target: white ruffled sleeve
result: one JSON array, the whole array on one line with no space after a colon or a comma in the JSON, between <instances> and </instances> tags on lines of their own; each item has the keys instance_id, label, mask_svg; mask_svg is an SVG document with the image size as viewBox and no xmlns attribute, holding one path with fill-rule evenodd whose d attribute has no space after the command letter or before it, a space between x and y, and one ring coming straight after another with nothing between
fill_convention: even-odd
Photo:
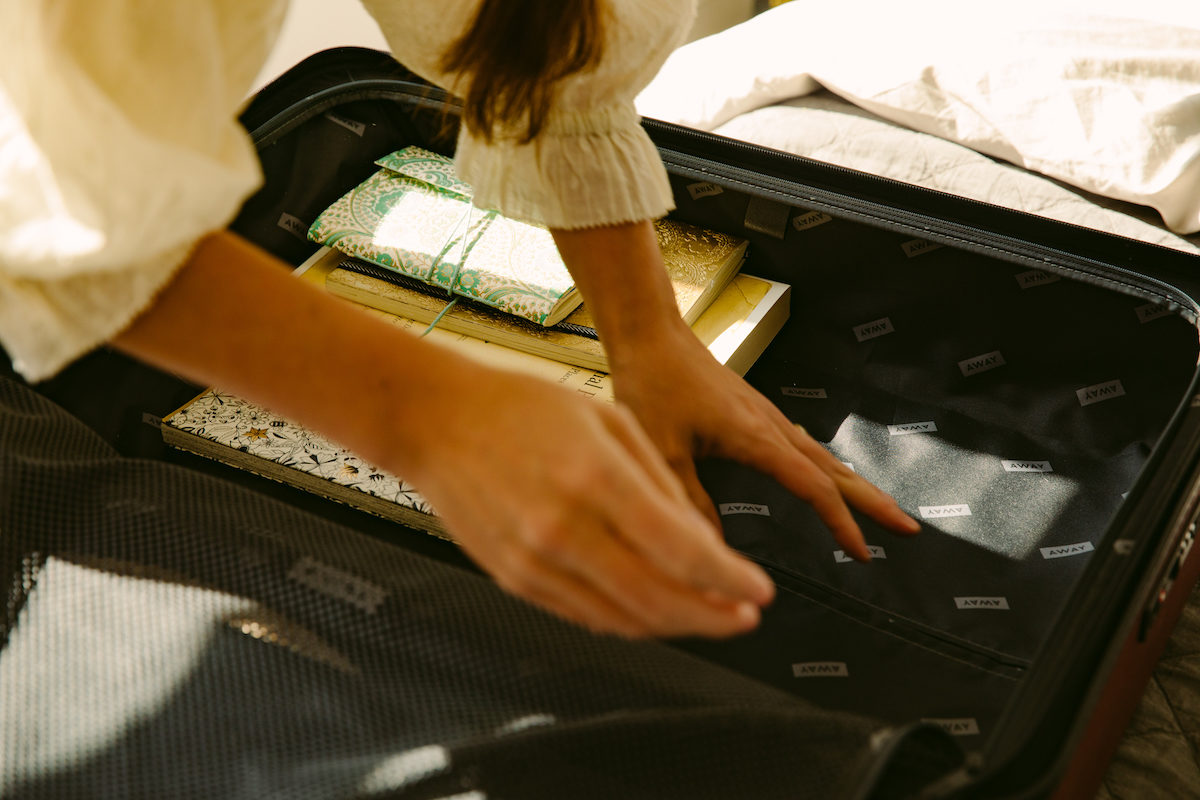
<instances>
[{"instance_id":1,"label":"white ruffled sleeve","mask_svg":"<svg viewBox=\"0 0 1200 800\"><path fill-rule=\"evenodd\" d=\"M31 380L46 379L74 359L113 337L150 305L201 237L228 224L262 179L254 149L235 117L278 29L285 7L282 3L215 0L200 3L48 0L9 4L0 40L0 339L18 371Z\"/></svg>"},{"instance_id":2,"label":"white ruffled sleeve","mask_svg":"<svg viewBox=\"0 0 1200 800\"><path fill-rule=\"evenodd\" d=\"M670 185L656 149L641 126L631 102L585 111L556 111L535 141L522 145L511 139L499 139L489 143L463 132L459 138L456 163L459 174L475 188L475 203L481 207L501 209L506 215L558 228L577 228L616 224L661 217L674 207Z\"/></svg>"},{"instance_id":3,"label":"white ruffled sleeve","mask_svg":"<svg viewBox=\"0 0 1200 800\"><path fill-rule=\"evenodd\" d=\"M672 192L658 152L641 125L633 101L689 30L695 15L695 0L609 0L605 4L603 57L595 68L569 76L559 84L553 108L535 140L523 145L511 131L497 131L491 141L462 132L455 157L459 175L473 186L477 206L499 209L504 215L559 228L592 227L661 217L673 208ZM441 56L473 20L479 0L363 0L385 34L398 60L430 81L454 92L459 76L440 71Z\"/></svg>"}]
</instances>

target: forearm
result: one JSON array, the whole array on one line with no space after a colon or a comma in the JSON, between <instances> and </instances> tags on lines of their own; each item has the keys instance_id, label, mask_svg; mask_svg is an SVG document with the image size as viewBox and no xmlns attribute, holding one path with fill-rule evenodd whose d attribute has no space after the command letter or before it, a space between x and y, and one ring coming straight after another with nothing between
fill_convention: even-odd
<instances>
[{"instance_id":1,"label":"forearm","mask_svg":"<svg viewBox=\"0 0 1200 800\"><path fill-rule=\"evenodd\" d=\"M380 426L380 421L428 418L443 396L454 392L462 370L472 369L459 357L371 316L295 278L269 255L234 235L223 231L205 238L149 310L112 341L118 349L203 384L219 386L312 427L369 458L410 475L425 469L426 448L420 432L427 426Z\"/></svg>"},{"instance_id":2,"label":"forearm","mask_svg":"<svg viewBox=\"0 0 1200 800\"><path fill-rule=\"evenodd\" d=\"M680 317L671 284L665 269L652 222L642 221L629 224L572 230L552 230L554 237L564 261L583 295L605 346L612 370L617 373L632 361L645 356L659 342L674 339L690 340L690 332Z\"/></svg>"},{"instance_id":3,"label":"forearm","mask_svg":"<svg viewBox=\"0 0 1200 800\"><path fill-rule=\"evenodd\" d=\"M152 307L113 341L116 346L142 359L229 390L321 431L376 465L410 479L437 510L451 536L505 587L566 617L599 629L634 635L727 635L753 627L772 587L759 570L719 545L714 532L687 503L682 489L627 410L583 400L559 386L474 363L369 315L291 276L270 257L229 233L206 238Z\"/></svg>"}]
</instances>

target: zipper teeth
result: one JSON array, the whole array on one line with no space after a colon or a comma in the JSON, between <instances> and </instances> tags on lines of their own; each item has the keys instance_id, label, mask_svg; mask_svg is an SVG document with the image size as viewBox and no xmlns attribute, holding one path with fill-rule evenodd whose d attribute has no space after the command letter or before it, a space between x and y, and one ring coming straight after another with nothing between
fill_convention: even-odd
<instances>
[{"instance_id":1,"label":"zipper teeth","mask_svg":"<svg viewBox=\"0 0 1200 800\"><path fill-rule=\"evenodd\" d=\"M455 107L448 95L431 87L426 91L420 91L426 88L408 81L391 79L365 79L339 84L300 98L253 129L250 133L253 143L258 147L300 123L339 104L350 100L387 98L402 99L440 111Z\"/></svg>"},{"instance_id":2,"label":"zipper teeth","mask_svg":"<svg viewBox=\"0 0 1200 800\"><path fill-rule=\"evenodd\" d=\"M923 636L946 644L1004 667L1026 670L1031 665L1029 660L1001 652L909 618L892 610L881 607L768 559L739 550L741 554L789 581L805 587L810 591L787 587L792 591L810 600L832 608L875 630L895 636L916 647L925 647L919 642L913 641L902 635L903 630L913 631ZM884 614L889 620L889 625L881 625L870 620L868 615L855 614L848 609L831 606L817 595L824 595L834 602L851 606L857 609L867 609ZM952 654L936 651L943 656L954 658ZM976 668L985 669L977 664L973 664Z\"/></svg>"}]
</instances>

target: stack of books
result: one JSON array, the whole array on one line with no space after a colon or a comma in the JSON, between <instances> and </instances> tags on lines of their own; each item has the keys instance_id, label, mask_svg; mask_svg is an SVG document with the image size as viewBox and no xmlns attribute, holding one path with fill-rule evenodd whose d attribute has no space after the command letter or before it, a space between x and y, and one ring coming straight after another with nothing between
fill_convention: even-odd
<instances>
[{"instance_id":1,"label":"stack of books","mask_svg":"<svg viewBox=\"0 0 1200 800\"><path fill-rule=\"evenodd\" d=\"M309 236L326 244L296 271L299 277L360 305L364 311L419 334L437 319L428 335L470 358L562 385L599 402L614 402L604 349L573 287L547 231L492 215L485 225L469 222L469 188L457 182L443 157L408 150L381 160L385 169L342 199L315 223ZM426 532L445 535L435 512L415 489L399 477L377 469L318 434L218 389L211 389L163 419L162 432L166 444L291 485ZM746 241L667 219L655 225L681 314L719 362L744 375L788 318L789 286L740 273ZM399 218L385 219L401 206L418 234L402 234ZM392 172L387 162L411 174ZM386 191L398 194L380 202Z\"/></svg>"}]
</instances>

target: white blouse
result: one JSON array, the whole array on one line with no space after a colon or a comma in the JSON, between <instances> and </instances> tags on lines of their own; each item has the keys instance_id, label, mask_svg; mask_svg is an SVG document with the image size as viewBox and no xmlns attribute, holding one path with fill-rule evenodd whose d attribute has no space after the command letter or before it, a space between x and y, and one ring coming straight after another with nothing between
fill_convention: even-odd
<instances>
[{"instance_id":1,"label":"white blouse","mask_svg":"<svg viewBox=\"0 0 1200 800\"><path fill-rule=\"evenodd\" d=\"M43 0L7 4L0 36L0 341L23 376L40 381L118 333L151 304L200 238L227 225L261 181L256 154L236 117L282 23L287 0L215 0L145 3L140 0ZM666 173L634 110L633 100L689 29L696 0L608 0L607 36L601 65L565 79L541 135L526 145L501 134L490 143L463 133L458 145L458 171L475 187L477 204L554 227L577 228L660 217L673 207ZM401 63L453 92L457 78L438 69L440 56L472 19L479 0L364 0Z\"/></svg>"}]
</instances>

